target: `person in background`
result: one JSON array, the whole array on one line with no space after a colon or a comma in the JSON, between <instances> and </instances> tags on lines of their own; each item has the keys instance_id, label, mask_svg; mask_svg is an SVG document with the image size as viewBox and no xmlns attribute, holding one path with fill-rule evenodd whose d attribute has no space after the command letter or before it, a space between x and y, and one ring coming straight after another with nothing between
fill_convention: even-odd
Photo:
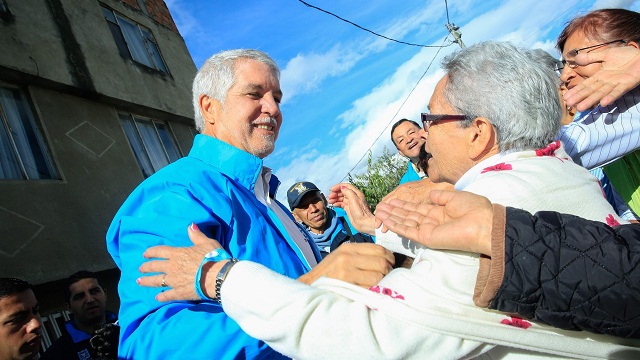
<instances>
[{"instance_id":1,"label":"person in background","mask_svg":"<svg viewBox=\"0 0 640 360\"><path fill-rule=\"evenodd\" d=\"M91 337L107 323L113 323L117 321L116 314L106 310L107 295L100 283L95 273L83 270L73 274L66 279L63 291L67 308L73 317L66 322L61 336L55 340L42 356L42 360L69 359L75 359L82 360L99 358L90 344Z\"/></svg>"},{"instance_id":2,"label":"person in background","mask_svg":"<svg viewBox=\"0 0 640 360\"><path fill-rule=\"evenodd\" d=\"M0 281L0 360L38 360L42 339L42 324L39 311L39 305L30 284L20 279L3 277Z\"/></svg>"},{"instance_id":3,"label":"person in background","mask_svg":"<svg viewBox=\"0 0 640 360\"><path fill-rule=\"evenodd\" d=\"M565 145L568 153L575 162L589 169L600 166L623 201L637 214L640 210L640 153L636 150L640 145L640 123L638 119L638 104L640 100L640 89L637 85L619 99L606 106L596 106L576 116L576 121L562 128L560 138ZM596 63L580 65L576 60L577 55L621 48L627 48L623 53L634 53L638 51L640 39L640 13L623 9L600 9L574 19L563 29L555 44L562 55L564 65L560 77L569 92L596 74L604 66ZM606 91L612 86L604 82L605 88L598 91Z\"/></svg>"},{"instance_id":4,"label":"person in background","mask_svg":"<svg viewBox=\"0 0 640 360\"><path fill-rule=\"evenodd\" d=\"M311 237L322 253L323 257L339 246L345 243L373 243L372 237L366 234L359 233L350 223L345 212L341 208L333 209L328 206L327 200L315 184L306 181L296 183L289 188L287 192L287 198L289 206L296 221L300 222L308 230Z\"/></svg>"},{"instance_id":5,"label":"person in background","mask_svg":"<svg viewBox=\"0 0 640 360\"><path fill-rule=\"evenodd\" d=\"M424 151L424 146L425 140L420 135L420 125L414 121L404 118L394 123L391 129L391 139L400 154L408 158L407 169L398 184L402 184L413 181L420 180L426 177L425 169L421 167L421 150ZM424 161L426 153L423 153L422 161Z\"/></svg>"}]
</instances>

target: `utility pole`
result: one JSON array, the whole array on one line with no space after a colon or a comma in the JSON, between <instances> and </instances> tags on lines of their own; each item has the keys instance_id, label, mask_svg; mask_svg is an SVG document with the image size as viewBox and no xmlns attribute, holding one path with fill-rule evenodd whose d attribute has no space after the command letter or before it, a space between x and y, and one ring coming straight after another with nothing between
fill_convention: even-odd
<instances>
[{"instance_id":1,"label":"utility pole","mask_svg":"<svg viewBox=\"0 0 640 360\"><path fill-rule=\"evenodd\" d=\"M466 48L461 38L461 32L459 31L459 27L454 24L448 23L447 22L446 26L448 30L451 34L453 36L454 40L453 42L458 44L462 49Z\"/></svg>"}]
</instances>

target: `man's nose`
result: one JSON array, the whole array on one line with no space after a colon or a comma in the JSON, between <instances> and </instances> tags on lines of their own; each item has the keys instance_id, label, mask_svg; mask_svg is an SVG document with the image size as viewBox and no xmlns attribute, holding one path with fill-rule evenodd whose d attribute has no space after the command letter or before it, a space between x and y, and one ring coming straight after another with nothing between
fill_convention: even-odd
<instances>
[{"instance_id":1,"label":"man's nose","mask_svg":"<svg viewBox=\"0 0 640 360\"><path fill-rule=\"evenodd\" d=\"M27 324L27 332L31 333L34 332L38 331L41 329L42 325L41 319L39 315L34 315L29 321Z\"/></svg>"},{"instance_id":2,"label":"man's nose","mask_svg":"<svg viewBox=\"0 0 640 360\"><path fill-rule=\"evenodd\" d=\"M272 94L268 93L269 94L265 94L262 98L262 112L264 113L268 113L270 116L275 118L279 116L280 112L279 104L276 100Z\"/></svg>"}]
</instances>

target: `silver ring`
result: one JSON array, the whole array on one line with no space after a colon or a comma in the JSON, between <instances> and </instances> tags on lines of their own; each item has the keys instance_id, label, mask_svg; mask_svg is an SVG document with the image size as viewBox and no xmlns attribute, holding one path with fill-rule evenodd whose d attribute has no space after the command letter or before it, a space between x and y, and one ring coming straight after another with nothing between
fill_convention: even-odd
<instances>
[{"instance_id":1,"label":"silver ring","mask_svg":"<svg viewBox=\"0 0 640 360\"><path fill-rule=\"evenodd\" d=\"M162 278L161 286L163 287L167 287L169 286L165 283L165 279L166 275L165 273Z\"/></svg>"}]
</instances>

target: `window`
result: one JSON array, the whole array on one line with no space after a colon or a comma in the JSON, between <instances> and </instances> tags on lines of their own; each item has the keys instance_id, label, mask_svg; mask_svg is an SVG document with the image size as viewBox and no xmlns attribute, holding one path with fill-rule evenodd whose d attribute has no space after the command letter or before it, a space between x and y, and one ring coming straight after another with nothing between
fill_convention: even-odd
<instances>
[{"instance_id":1,"label":"window","mask_svg":"<svg viewBox=\"0 0 640 360\"><path fill-rule=\"evenodd\" d=\"M119 50L121 56L131 59L148 67L155 69L164 73L169 73L161 55L157 44L150 30L130 20L125 18L108 8L102 7L102 11L108 23Z\"/></svg>"},{"instance_id":2,"label":"window","mask_svg":"<svg viewBox=\"0 0 640 360\"><path fill-rule=\"evenodd\" d=\"M133 115L120 113L119 118L139 165L142 170L145 177L148 177L166 165L178 159L182 156L178 148L177 143L167 123L155 120L147 119Z\"/></svg>"},{"instance_id":3,"label":"window","mask_svg":"<svg viewBox=\"0 0 640 360\"><path fill-rule=\"evenodd\" d=\"M49 154L43 138L36 124L30 105L24 92L16 88L0 86L0 179L57 179L58 175Z\"/></svg>"},{"instance_id":4,"label":"window","mask_svg":"<svg viewBox=\"0 0 640 360\"><path fill-rule=\"evenodd\" d=\"M1 19L7 22L13 22L14 18L14 17L9 8L5 0L0 0L0 19Z\"/></svg>"}]
</instances>

